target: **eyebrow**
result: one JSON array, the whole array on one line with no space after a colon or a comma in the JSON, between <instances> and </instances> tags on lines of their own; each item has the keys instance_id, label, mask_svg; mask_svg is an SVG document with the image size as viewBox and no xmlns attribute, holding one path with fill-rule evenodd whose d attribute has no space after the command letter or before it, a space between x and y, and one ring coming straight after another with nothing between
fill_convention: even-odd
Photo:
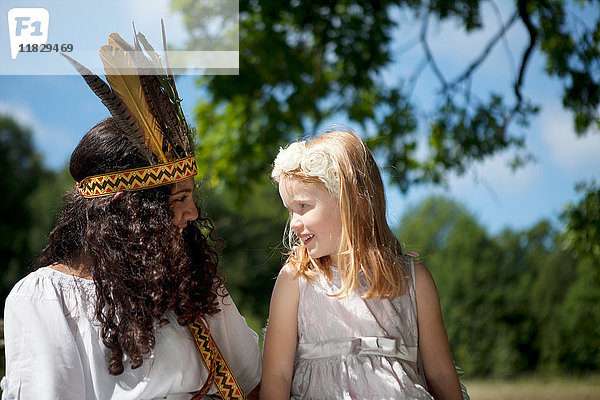
<instances>
[{"instance_id":1,"label":"eyebrow","mask_svg":"<svg viewBox=\"0 0 600 400\"><path fill-rule=\"evenodd\" d=\"M182 190L178 190L178 191L171 194L169 195L172 196L182 193L192 193L193 191L193 189L180 189Z\"/></svg>"},{"instance_id":2,"label":"eyebrow","mask_svg":"<svg viewBox=\"0 0 600 400\"><path fill-rule=\"evenodd\" d=\"M311 202L312 198L308 197L297 197L292 199L292 202L297 203L306 203Z\"/></svg>"}]
</instances>

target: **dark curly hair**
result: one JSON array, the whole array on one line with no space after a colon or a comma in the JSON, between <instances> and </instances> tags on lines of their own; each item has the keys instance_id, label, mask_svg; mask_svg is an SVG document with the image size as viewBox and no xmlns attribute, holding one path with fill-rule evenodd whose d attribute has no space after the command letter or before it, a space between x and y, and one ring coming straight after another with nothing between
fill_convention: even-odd
<instances>
[{"instance_id":1,"label":"dark curly hair","mask_svg":"<svg viewBox=\"0 0 600 400\"><path fill-rule=\"evenodd\" d=\"M226 295L217 271L218 257L215 240L211 237L213 224L205 215L188 224L182 235L172 221L168 186L126 193L118 199L113 196L85 199L75 189L64 196L61 210L55 227L50 233L47 245L36 262L36 268L58 263L70 265L84 260L94 280L96 291L95 315L101 325L101 337L110 352L108 369L112 375L122 374L124 354L129 357L132 369L140 366L155 344L154 328L166 323L165 312L173 310L181 325L190 324L197 315L211 315L219 311L217 297ZM149 164L124 135L113 119L109 117L93 127L82 139L70 157L70 174L78 182L88 176L145 166Z\"/></svg>"}]
</instances>

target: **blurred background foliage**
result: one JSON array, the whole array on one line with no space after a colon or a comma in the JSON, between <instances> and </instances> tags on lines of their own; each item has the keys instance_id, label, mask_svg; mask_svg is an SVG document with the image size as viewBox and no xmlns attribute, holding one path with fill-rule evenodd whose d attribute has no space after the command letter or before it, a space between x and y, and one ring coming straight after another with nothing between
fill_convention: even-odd
<instances>
[{"instance_id":1,"label":"blurred background foliage","mask_svg":"<svg viewBox=\"0 0 600 400\"><path fill-rule=\"evenodd\" d=\"M511 24L522 23L531 39L520 58L514 81L507 82L511 95L471 93L470 81L490 49L454 79L447 78L428 49L428 23L450 19L473 31L481 28L480 0L419 1L324 1L320 2L248 0L240 3L240 69L243 79L237 76L203 76L197 82L204 92L195 109L195 123L200 133L197 162L206 175L201 198L202 208L215 222L216 232L226 243L221 255L221 270L239 308L256 331L265 325L273 282L282 262L282 238L287 215L267 174L278 148L303 134L312 134L330 120L357 122L392 185L404 191L420 183L443 183L450 173L462 173L473 163L509 148L520 149L512 165L517 166L529 159L523 138L537 108L524 94L525 74L532 49L540 51L547 57L546 72L563 81L563 105L573 112L576 128L581 136L599 127L600 79L600 17L591 25L572 25L564 1L515 1L513 14L487 47L495 47ZM560 227L544 220L523 231L506 230L492 236L464 206L447 197L431 197L411 208L395 229L406 250L417 250L436 279L454 357L468 376L509 377L532 371L554 374L598 371L600 365L600 187L597 182L581 182L577 201L565 206ZM52 226L62 194L74 184L66 170L46 170L31 142L31 132L8 116L0 116L0 178L3 189L0 207L0 294L2 302L15 281L26 274ZM418 75L399 80L397 86L382 77L392 58L390 40L397 21L393 16L398 9L410 12L422 31L416 41L426 55L421 67L433 69L440 85L434 110L422 110L411 102L411 91ZM183 12L192 35L199 27L203 6L210 7L211 2L173 0L174 8ZM417 144L425 134L426 156L417 157Z\"/></svg>"},{"instance_id":2,"label":"blurred background foliage","mask_svg":"<svg viewBox=\"0 0 600 400\"><path fill-rule=\"evenodd\" d=\"M598 221L588 220L585 227L578 228L573 217L573 208L585 213L597 212L599 191L596 186L592 203L585 197L579 204L569 206L563 215L564 231L559 231L547 221L541 221L526 231L505 230L491 237L465 208L448 198L431 197L407 212L397 234L407 250L419 250L424 263L429 267L436 280L453 353L459 365L471 374L500 377L518 376L524 372L538 371L547 373L593 371L600 367L600 355L597 338L599 333L598 296L600 292L600 260L587 250L580 252L574 250L570 237L580 235L581 230L596 230L595 238L575 239L578 243L597 242L600 238L597 233Z\"/></svg>"}]
</instances>

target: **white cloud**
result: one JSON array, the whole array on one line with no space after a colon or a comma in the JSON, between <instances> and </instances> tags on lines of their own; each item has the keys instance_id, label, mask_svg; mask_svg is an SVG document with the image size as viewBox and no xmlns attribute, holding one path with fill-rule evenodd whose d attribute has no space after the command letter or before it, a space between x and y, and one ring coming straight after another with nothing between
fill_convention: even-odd
<instances>
[{"instance_id":1,"label":"white cloud","mask_svg":"<svg viewBox=\"0 0 600 400\"><path fill-rule=\"evenodd\" d=\"M51 168L59 168L64 166L67 157L72 149L72 143L67 136L58 130L48 128L46 124L41 124L35 116L34 112L28 106L17 105L0 102L0 113L10 116L21 126L31 129L33 136L33 140L36 150L44 155L44 163Z\"/></svg>"},{"instance_id":2,"label":"white cloud","mask_svg":"<svg viewBox=\"0 0 600 400\"><path fill-rule=\"evenodd\" d=\"M533 162L513 171L508 164L513 155L511 152L503 152L474 165L463 176L456 176L454 173L449 179L449 185L452 191L461 196L474 190L480 191L484 190L489 193L493 197L497 196L508 197L519 197L534 189L542 172L542 168L540 164Z\"/></svg>"},{"instance_id":3,"label":"white cloud","mask_svg":"<svg viewBox=\"0 0 600 400\"><path fill-rule=\"evenodd\" d=\"M35 132L40 130L41 126L36 120L32 112L28 107L22 106L17 106L1 102L0 101L0 113L3 114L8 115L14 119L19 125L32 129Z\"/></svg>"},{"instance_id":4,"label":"white cloud","mask_svg":"<svg viewBox=\"0 0 600 400\"><path fill-rule=\"evenodd\" d=\"M600 169L600 132L596 131L589 132L585 137L577 137L574 131L572 115L556 104L550 104L544 108L540 115L541 137L548 150L548 153L552 160L561 167L571 171L583 170L593 168Z\"/></svg>"}]
</instances>

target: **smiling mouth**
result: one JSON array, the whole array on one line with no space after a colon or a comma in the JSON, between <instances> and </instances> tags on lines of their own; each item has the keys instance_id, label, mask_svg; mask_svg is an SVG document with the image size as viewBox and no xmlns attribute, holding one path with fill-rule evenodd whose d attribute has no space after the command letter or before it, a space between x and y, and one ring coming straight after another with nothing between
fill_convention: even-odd
<instances>
[{"instance_id":1,"label":"smiling mouth","mask_svg":"<svg viewBox=\"0 0 600 400\"><path fill-rule=\"evenodd\" d=\"M303 236L302 240L305 245L311 241L313 239L314 235L308 235L304 237Z\"/></svg>"}]
</instances>

